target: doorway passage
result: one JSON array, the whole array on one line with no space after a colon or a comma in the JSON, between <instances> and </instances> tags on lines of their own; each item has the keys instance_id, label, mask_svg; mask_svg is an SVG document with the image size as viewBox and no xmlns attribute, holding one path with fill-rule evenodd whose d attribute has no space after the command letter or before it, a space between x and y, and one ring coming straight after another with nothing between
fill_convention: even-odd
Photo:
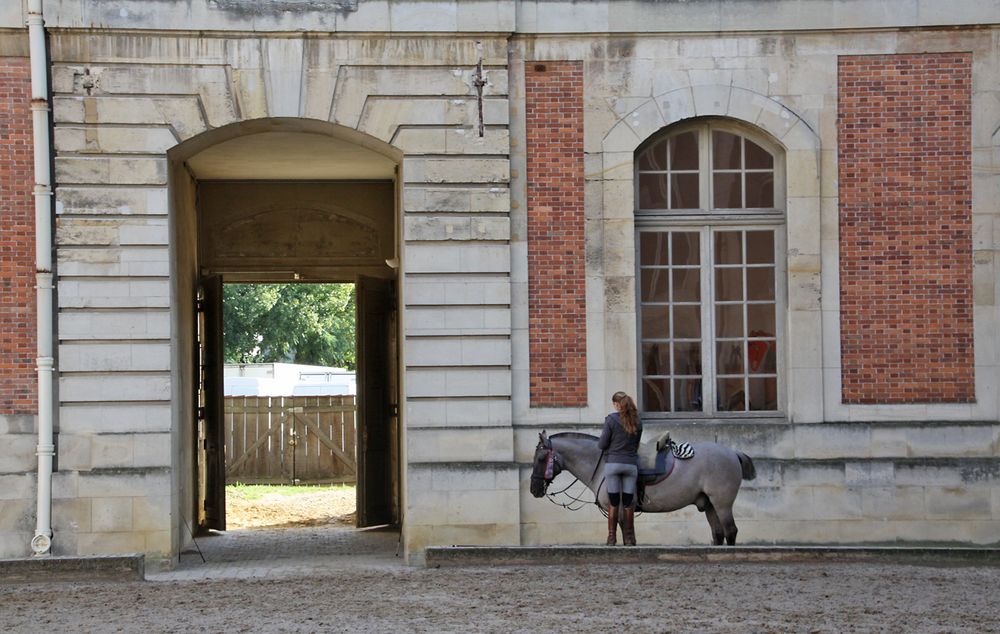
<instances>
[{"instance_id":1,"label":"doorway passage","mask_svg":"<svg viewBox=\"0 0 1000 634\"><path fill-rule=\"evenodd\" d=\"M355 290L353 283L329 284L286 283L282 284L223 284L224 411L226 490L226 522L228 530L323 525L355 526L357 519L356 313Z\"/></svg>"},{"instance_id":2,"label":"doorway passage","mask_svg":"<svg viewBox=\"0 0 1000 634\"><path fill-rule=\"evenodd\" d=\"M354 524L360 527L398 523L398 433L395 423L395 304L390 281L361 278L357 284L222 284L220 275L203 281L198 334L201 388L199 392L198 455L199 526L204 530L264 525L309 524L318 520L345 523L351 513L342 504L351 491L330 488L302 491L305 484L352 484L355 497ZM290 511L297 506L322 512L319 517L296 517ZM231 495L236 522L230 527L228 504ZM270 490L246 489L245 484L272 485ZM330 517L334 500L339 501L340 515Z\"/></svg>"},{"instance_id":3,"label":"doorway passage","mask_svg":"<svg viewBox=\"0 0 1000 634\"><path fill-rule=\"evenodd\" d=\"M403 154L383 142L335 124L305 119L277 118L239 122L203 133L170 150L171 230L172 271L177 301L172 305L175 433L176 546L178 553L189 546L188 534L227 529L226 497L227 463L244 457L227 444L226 424L224 311L226 289L240 286L263 293L276 284L299 292L311 285L344 284L353 285L356 388L353 428L341 419L341 436L353 429L354 438L334 444L337 422L324 421L308 407L347 408L343 402L280 402L278 415L296 423L264 437L260 444L277 443L279 449L307 444L303 427L327 425L326 437L343 455L332 459L349 476L352 461L356 481L357 527L401 523L401 425L399 419L398 277L401 185L398 170ZM285 481L304 480L315 452L292 451L278 456L272 476ZM282 319L292 321L298 310L289 309ZM292 347L301 352L308 344L298 339ZM254 361L251 354L234 363Z\"/></svg>"}]
</instances>

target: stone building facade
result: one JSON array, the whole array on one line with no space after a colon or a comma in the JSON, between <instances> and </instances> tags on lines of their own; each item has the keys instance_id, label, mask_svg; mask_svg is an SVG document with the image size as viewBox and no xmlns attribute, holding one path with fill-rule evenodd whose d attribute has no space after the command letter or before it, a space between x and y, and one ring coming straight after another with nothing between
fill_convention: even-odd
<instances>
[{"instance_id":1,"label":"stone building facade","mask_svg":"<svg viewBox=\"0 0 1000 634\"><path fill-rule=\"evenodd\" d=\"M205 281L378 280L360 321L370 324L368 393L375 444L366 449L372 516L401 523L405 550L416 562L429 545L594 543L604 519L593 509L571 514L527 493L531 456L540 430L597 432L616 389L638 394L648 436L667 429L683 440L716 439L753 456L760 476L745 484L735 509L743 543L1000 543L1000 8L979 1L788 0L621 1L519 0L143 1L45 0L54 182L56 468L52 476L53 554L140 552L165 560L187 544L194 526L211 526L203 418L214 397L199 389L210 331L196 309L210 297ZM30 75L26 1L0 7L0 260L2 268L0 367L0 557L28 555L36 513L37 469ZM705 521L691 509L639 520L640 543L707 543Z\"/></svg>"}]
</instances>

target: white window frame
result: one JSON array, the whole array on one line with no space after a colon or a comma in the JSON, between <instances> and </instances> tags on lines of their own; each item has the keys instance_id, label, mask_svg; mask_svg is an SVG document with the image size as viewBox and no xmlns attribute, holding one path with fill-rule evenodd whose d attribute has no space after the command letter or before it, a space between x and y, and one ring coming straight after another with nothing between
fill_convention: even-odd
<instances>
[{"instance_id":1,"label":"white window frame","mask_svg":"<svg viewBox=\"0 0 1000 634\"><path fill-rule=\"evenodd\" d=\"M784 420L787 412L787 285L784 150L761 133L734 122L712 119L675 126L647 140L635 153L636 159L650 145L670 136L694 129L698 131L699 147L699 202L712 201L711 134L712 130L724 130L747 138L771 153L774 158L775 207L767 209L720 209L704 208L697 210L639 210L638 181L639 170L637 159L634 172L635 202L636 340L637 380L636 392L644 419L725 419ZM715 316L714 242L713 236L716 231L766 230L774 231L775 265L775 321L777 388L777 410L759 411L716 411L717 379ZM650 231L692 232L699 233L701 301L702 410L661 412L645 410L642 315L640 240L642 233Z\"/></svg>"},{"instance_id":2,"label":"white window frame","mask_svg":"<svg viewBox=\"0 0 1000 634\"><path fill-rule=\"evenodd\" d=\"M770 216L784 223L786 204L785 192L786 188L784 150L775 143L747 126L735 122L718 119L710 119L673 126L645 141L635 152L636 159L645 151L659 141L692 130L697 132L699 152L699 198L700 208L672 210L666 209L640 209L639 172L648 173L640 169L636 160L633 181L636 220L646 217L660 217L676 219L704 219L724 217L749 217ZM736 134L747 138L771 153L774 158L774 208L737 209L727 208L715 209L714 204L714 190L712 186L711 133L716 130ZM720 170L730 172L734 170Z\"/></svg>"}]
</instances>

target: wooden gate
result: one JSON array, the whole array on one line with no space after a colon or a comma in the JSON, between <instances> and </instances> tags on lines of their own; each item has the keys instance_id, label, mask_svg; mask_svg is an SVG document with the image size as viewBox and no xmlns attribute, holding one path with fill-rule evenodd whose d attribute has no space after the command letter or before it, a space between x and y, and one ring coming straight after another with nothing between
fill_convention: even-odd
<instances>
[{"instance_id":1,"label":"wooden gate","mask_svg":"<svg viewBox=\"0 0 1000 634\"><path fill-rule=\"evenodd\" d=\"M357 481L356 440L356 405L354 395L338 396L284 397L225 397L226 450L226 481L250 484L305 482L320 483L353 483Z\"/></svg>"}]
</instances>

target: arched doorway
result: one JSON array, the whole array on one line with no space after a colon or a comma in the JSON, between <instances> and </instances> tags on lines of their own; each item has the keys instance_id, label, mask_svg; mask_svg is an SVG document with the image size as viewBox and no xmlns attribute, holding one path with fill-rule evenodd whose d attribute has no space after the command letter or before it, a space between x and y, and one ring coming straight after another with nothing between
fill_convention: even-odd
<instances>
[{"instance_id":1,"label":"arched doorway","mask_svg":"<svg viewBox=\"0 0 1000 634\"><path fill-rule=\"evenodd\" d=\"M173 443L175 509L186 527L178 522L176 549L184 544L188 530L225 529L225 433L222 422L222 283L352 282L357 291L357 425L358 526L400 523L401 518L398 332L397 303L399 228L399 151L361 133L321 121L277 118L243 122L207 132L170 150L172 276L176 301L172 307Z\"/></svg>"}]
</instances>

